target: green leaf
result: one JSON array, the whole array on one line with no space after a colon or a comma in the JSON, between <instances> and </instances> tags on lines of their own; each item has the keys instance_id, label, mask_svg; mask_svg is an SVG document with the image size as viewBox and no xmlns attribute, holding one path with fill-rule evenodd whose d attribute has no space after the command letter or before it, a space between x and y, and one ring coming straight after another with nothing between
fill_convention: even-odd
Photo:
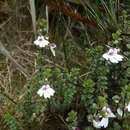
<instances>
[{"instance_id":1,"label":"green leaf","mask_svg":"<svg viewBox=\"0 0 130 130\"><path fill-rule=\"evenodd\" d=\"M77 112L76 112L72 110L72 111L68 113L68 118L67 116L66 121L71 122L75 121L76 119L77 121Z\"/></svg>"},{"instance_id":2,"label":"green leaf","mask_svg":"<svg viewBox=\"0 0 130 130\"><path fill-rule=\"evenodd\" d=\"M130 49L130 44L127 44L127 48Z\"/></svg>"},{"instance_id":3,"label":"green leaf","mask_svg":"<svg viewBox=\"0 0 130 130\"><path fill-rule=\"evenodd\" d=\"M86 85L84 86L89 87L93 87L95 84L93 80L89 79L83 83Z\"/></svg>"}]
</instances>

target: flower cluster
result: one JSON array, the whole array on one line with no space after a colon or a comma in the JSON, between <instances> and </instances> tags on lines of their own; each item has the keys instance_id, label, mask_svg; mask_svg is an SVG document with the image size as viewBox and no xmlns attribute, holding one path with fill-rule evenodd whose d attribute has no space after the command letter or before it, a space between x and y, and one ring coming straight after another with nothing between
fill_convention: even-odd
<instances>
[{"instance_id":1,"label":"flower cluster","mask_svg":"<svg viewBox=\"0 0 130 130\"><path fill-rule=\"evenodd\" d=\"M121 55L117 53L121 50L114 48L110 48L107 52L103 54L103 58L104 58L109 61L113 63L118 63L123 60L124 57Z\"/></svg>"}]
</instances>

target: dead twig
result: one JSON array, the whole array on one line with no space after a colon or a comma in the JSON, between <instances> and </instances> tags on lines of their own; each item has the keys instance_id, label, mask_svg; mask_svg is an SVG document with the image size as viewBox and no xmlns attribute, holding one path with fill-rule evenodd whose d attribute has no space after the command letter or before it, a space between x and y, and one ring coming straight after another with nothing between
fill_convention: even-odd
<instances>
[{"instance_id":1,"label":"dead twig","mask_svg":"<svg viewBox=\"0 0 130 130\"><path fill-rule=\"evenodd\" d=\"M9 52L3 45L1 41L0 42L0 52L10 60L17 68L24 76L29 77L30 77L30 75L27 71L27 70L24 69L15 59L11 56Z\"/></svg>"}]
</instances>

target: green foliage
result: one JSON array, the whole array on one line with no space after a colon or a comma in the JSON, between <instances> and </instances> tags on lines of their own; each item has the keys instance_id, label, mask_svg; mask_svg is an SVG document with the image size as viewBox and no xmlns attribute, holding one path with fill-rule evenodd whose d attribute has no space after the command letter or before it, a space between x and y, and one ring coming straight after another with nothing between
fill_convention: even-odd
<instances>
[{"instance_id":1,"label":"green foliage","mask_svg":"<svg viewBox=\"0 0 130 130\"><path fill-rule=\"evenodd\" d=\"M92 106L90 105L94 103L94 87L95 83L90 79L86 80L88 81L84 81L83 85L86 87L82 88L82 92L81 101L85 106L87 108ZM91 108L90 110L92 111Z\"/></svg>"},{"instance_id":2,"label":"green foliage","mask_svg":"<svg viewBox=\"0 0 130 130\"><path fill-rule=\"evenodd\" d=\"M10 113L6 113L4 116L5 123L7 124L10 130L20 130L21 129L20 126L19 122L14 118L15 117L10 114Z\"/></svg>"},{"instance_id":3,"label":"green foliage","mask_svg":"<svg viewBox=\"0 0 130 130\"><path fill-rule=\"evenodd\" d=\"M112 38L115 40L118 40L116 41L122 40L121 36L120 38L121 32L118 30L117 32L112 34Z\"/></svg>"},{"instance_id":4,"label":"green foliage","mask_svg":"<svg viewBox=\"0 0 130 130\"><path fill-rule=\"evenodd\" d=\"M67 116L66 121L71 122L77 120L77 112L72 111L68 113L68 118Z\"/></svg>"},{"instance_id":5,"label":"green foliage","mask_svg":"<svg viewBox=\"0 0 130 130\"><path fill-rule=\"evenodd\" d=\"M75 128L77 124L76 120L77 122L77 112L76 112L72 110L72 112L71 110L68 114L68 118L67 116L66 120L68 123L68 129L71 130L75 129Z\"/></svg>"}]
</instances>

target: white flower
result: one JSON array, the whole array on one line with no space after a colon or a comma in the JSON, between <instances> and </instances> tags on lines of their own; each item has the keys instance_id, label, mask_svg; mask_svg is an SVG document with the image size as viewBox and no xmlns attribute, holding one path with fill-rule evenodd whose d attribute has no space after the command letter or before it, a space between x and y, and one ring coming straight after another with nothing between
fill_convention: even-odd
<instances>
[{"instance_id":1,"label":"white flower","mask_svg":"<svg viewBox=\"0 0 130 130\"><path fill-rule=\"evenodd\" d=\"M37 45L42 48L43 47L44 47L48 45L49 45L50 42L47 40L42 36L38 36L37 40L34 41L34 44Z\"/></svg>"},{"instance_id":2,"label":"white flower","mask_svg":"<svg viewBox=\"0 0 130 130\"><path fill-rule=\"evenodd\" d=\"M117 108L117 113L122 117L123 116L123 112L121 108Z\"/></svg>"},{"instance_id":3,"label":"white flower","mask_svg":"<svg viewBox=\"0 0 130 130\"><path fill-rule=\"evenodd\" d=\"M54 95L55 91L51 88L49 84L46 84L41 87L43 88L40 88L37 92L38 96L39 95L41 96L39 97L44 96L44 98L49 98Z\"/></svg>"},{"instance_id":4,"label":"white flower","mask_svg":"<svg viewBox=\"0 0 130 130\"><path fill-rule=\"evenodd\" d=\"M115 116L109 107L104 106L102 109L102 113L103 111L105 113L105 117L102 118L99 124L99 126L106 128L107 127L109 122L109 118L114 118Z\"/></svg>"},{"instance_id":5,"label":"white flower","mask_svg":"<svg viewBox=\"0 0 130 130\"><path fill-rule=\"evenodd\" d=\"M110 108L105 106L105 107L102 108L101 112L105 114L102 116L103 115L99 116L102 117L101 120L93 119L93 126L97 128L101 128L102 127L106 128L107 127L109 122L109 118L114 118L115 116L111 110Z\"/></svg>"},{"instance_id":6,"label":"white flower","mask_svg":"<svg viewBox=\"0 0 130 130\"><path fill-rule=\"evenodd\" d=\"M104 54L103 55L103 59L104 57L107 61L108 60L113 63L120 63L118 62L122 61L123 58L125 58L121 55L117 54L120 50L115 48L111 48Z\"/></svg>"},{"instance_id":7,"label":"white flower","mask_svg":"<svg viewBox=\"0 0 130 130\"><path fill-rule=\"evenodd\" d=\"M125 107L128 111L129 113L130 111L130 101L126 107Z\"/></svg>"}]
</instances>

